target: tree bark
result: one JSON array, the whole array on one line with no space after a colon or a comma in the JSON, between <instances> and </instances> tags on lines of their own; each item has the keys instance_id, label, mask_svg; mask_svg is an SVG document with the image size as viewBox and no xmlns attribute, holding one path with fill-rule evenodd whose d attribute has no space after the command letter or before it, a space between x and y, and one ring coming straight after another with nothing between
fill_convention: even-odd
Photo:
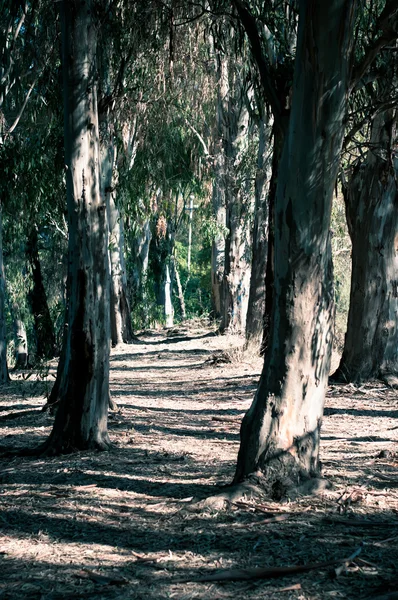
<instances>
[{"instance_id":1,"label":"tree bark","mask_svg":"<svg viewBox=\"0 0 398 600\"><path fill-rule=\"evenodd\" d=\"M370 146L366 158L355 166L352 176L344 192L347 219L352 245L352 267L350 305L344 349L340 364L332 379L350 382L361 382L380 377L389 381L395 376L394 385L398 384L398 236L398 191L397 187L398 173L398 157L395 150L398 139L396 111L390 110L376 116L372 124Z\"/></svg>"},{"instance_id":2,"label":"tree bark","mask_svg":"<svg viewBox=\"0 0 398 600\"><path fill-rule=\"evenodd\" d=\"M242 165L248 138L249 116L245 98L246 93L241 76L242 66L236 65L229 57L219 54L219 83L217 121L217 152L215 170L215 181L213 191L213 204L217 225L226 232L226 238L219 232L213 245L212 272L212 291L215 315L220 317L220 332L230 328L236 331L245 331L250 284L251 239L250 228L251 196L244 181L245 176L242 172Z\"/></svg>"},{"instance_id":3,"label":"tree bark","mask_svg":"<svg viewBox=\"0 0 398 600\"><path fill-rule=\"evenodd\" d=\"M34 321L34 329L36 341L36 354L39 359L50 359L55 356L56 346L56 341L54 329L48 305L46 292L44 286L39 256L38 245L38 235L35 225L31 230L28 237L25 252L32 276L32 286L28 293L28 298Z\"/></svg>"},{"instance_id":4,"label":"tree bark","mask_svg":"<svg viewBox=\"0 0 398 600\"><path fill-rule=\"evenodd\" d=\"M20 311L18 305L14 303L12 307L14 328L15 352L15 369L23 369L27 367L28 363L28 347L26 329L23 321L21 317Z\"/></svg>"},{"instance_id":5,"label":"tree bark","mask_svg":"<svg viewBox=\"0 0 398 600\"><path fill-rule=\"evenodd\" d=\"M235 478L236 483L260 469L265 473L272 492L277 498L284 480L297 483L302 478L318 475L320 430L331 355L334 309L329 228L333 191L336 179L342 142L349 77L349 59L354 19L355 1L337 0L321 3L310 0L301 0L298 39L293 86L292 108L278 175L275 209L275 278L270 341L259 385L253 402L242 423L241 441Z\"/></svg>"},{"instance_id":6,"label":"tree bark","mask_svg":"<svg viewBox=\"0 0 398 600\"><path fill-rule=\"evenodd\" d=\"M2 233L2 204L0 201L0 385L9 382L9 377L7 363L7 349L6 326L5 303L6 286L5 285L5 274L3 258Z\"/></svg>"},{"instance_id":7,"label":"tree bark","mask_svg":"<svg viewBox=\"0 0 398 600\"><path fill-rule=\"evenodd\" d=\"M265 280L268 246L268 202L269 162L271 131L272 125L261 119L259 123L259 142L257 162L257 171L255 185L255 208L252 241L252 258L250 286L246 326L246 346L256 347L259 351L263 334L263 325L266 293Z\"/></svg>"},{"instance_id":8,"label":"tree bark","mask_svg":"<svg viewBox=\"0 0 398 600\"><path fill-rule=\"evenodd\" d=\"M59 405L52 432L42 451L49 453L69 452L74 450L91 448L106 449L110 444L107 428L107 416L109 397L109 361L110 345L108 231L106 207L100 193L98 121L96 86L96 28L93 15L93 3L89 0L62 0L61 7L63 53L65 140L69 236L68 255L68 297L67 320L63 342L62 370L56 376L61 378Z\"/></svg>"},{"instance_id":9,"label":"tree bark","mask_svg":"<svg viewBox=\"0 0 398 600\"><path fill-rule=\"evenodd\" d=\"M111 277L111 339L114 346L122 342L127 343L131 343L134 338L132 327L130 303L128 295L126 270L124 254L124 235L123 218L116 204L114 192L110 192L107 197L107 204L109 219L109 231L110 241L109 245Z\"/></svg>"}]
</instances>

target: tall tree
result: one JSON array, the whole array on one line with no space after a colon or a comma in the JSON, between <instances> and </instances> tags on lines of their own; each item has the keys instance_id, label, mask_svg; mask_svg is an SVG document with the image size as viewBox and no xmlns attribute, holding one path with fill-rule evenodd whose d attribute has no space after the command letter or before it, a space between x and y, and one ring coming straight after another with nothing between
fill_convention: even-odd
<instances>
[{"instance_id":1,"label":"tall tree","mask_svg":"<svg viewBox=\"0 0 398 600\"><path fill-rule=\"evenodd\" d=\"M252 243L252 259L249 296L246 326L246 339L247 345L259 350L263 336L266 293L266 279L265 275L268 255L268 229L269 214L268 195L270 175L271 136L272 124L265 121L265 114L259 121L259 134L256 177L255 184L255 204Z\"/></svg>"},{"instance_id":2,"label":"tall tree","mask_svg":"<svg viewBox=\"0 0 398 600\"><path fill-rule=\"evenodd\" d=\"M359 159L348 182L343 187L349 232L352 242L352 267L349 315L343 353L338 370L333 376L334 380L359 382L381 377L394 385L398 384L398 264L397 259L398 209L398 157L395 150L398 140L397 110L389 109L379 113L372 122L369 148L364 159Z\"/></svg>"},{"instance_id":3,"label":"tall tree","mask_svg":"<svg viewBox=\"0 0 398 600\"><path fill-rule=\"evenodd\" d=\"M65 122L65 157L67 185L68 222L69 234L68 257L68 293L67 324L63 341L62 358L62 368L57 375L61 383L58 387L59 397L59 406L52 431L42 450L49 453L64 452L86 448L107 448L110 444L107 429L107 416L109 397L109 363L110 341L109 296L108 228L106 205L100 193L96 58L97 54L97 24L95 20L94 2L90 0L62 0L61 5L64 112Z\"/></svg>"},{"instance_id":4,"label":"tall tree","mask_svg":"<svg viewBox=\"0 0 398 600\"><path fill-rule=\"evenodd\" d=\"M326 4L311 0L300 0L299 5L299 25L290 119L278 174L275 208L275 285L269 346L258 388L253 402L242 423L240 448L235 478L237 483L260 468L265 472L270 486L274 484L274 494L285 476L290 481L319 474L319 444L321 423L330 362L334 310L329 230L332 196L336 179L344 130L344 119L350 79L350 56L356 4L355 0L332 0Z\"/></svg>"},{"instance_id":5,"label":"tall tree","mask_svg":"<svg viewBox=\"0 0 398 600\"><path fill-rule=\"evenodd\" d=\"M245 77L244 57L237 59L229 55L232 29L225 27L225 48L216 48L218 88L216 126L214 180L212 201L214 214L220 231L213 243L212 252L212 292L215 316L220 318L220 330L224 331L230 328L240 331L245 331L250 282L251 241L250 237L252 204L252 196L247 177L242 167L247 149L249 133L248 87Z\"/></svg>"}]
</instances>

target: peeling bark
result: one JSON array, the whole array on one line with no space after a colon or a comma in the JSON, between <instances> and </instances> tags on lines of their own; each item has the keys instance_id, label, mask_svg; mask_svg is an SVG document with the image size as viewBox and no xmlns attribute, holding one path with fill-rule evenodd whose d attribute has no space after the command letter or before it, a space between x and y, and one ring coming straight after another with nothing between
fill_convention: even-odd
<instances>
[{"instance_id":1,"label":"peeling bark","mask_svg":"<svg viewBox=\"0 0 398 600\"><path fill-rule=\"evenodd\" d=\"M278 176L275 210L275 278L270 341L255 399L241 424L241 441L235 478L236 483L258 470L264 472L274 497L278 497L285 478L296 484L302 478L319 475L319 438L330 363L334 314L329 228L333 191L336 179L343 136L349 77L349 58L354 20L355 1L335 0L325 3L301 0L298 40L293 87L293 103Z\"/></svg>"},{"instance_id":2,"label":"peeling bark","mask_svg":"<svg viewBox=\"0 0 398 600\"><path fill-rule=\"evenodd\" d=\"M245 185L239 178L239 172L246 147L248 136L249 116L245 100L245 92L238 66L225 56L220 54L218 58L219 90L218 94L216 155L215 168L215 178L213 190L213 208L218 227L226 232L226 238L220 232L215 239L212 250L212 293L215 317L220 318L220 332L231 328L236 331L245 331L250 284L251 250L250 214L252 210Z\"/></svg>"},{"instance_id":3,"label":"peeling bark","mask_svg":"<svg viewBox=\"0 0 398 600\"><path fill-rule=\"evenodd\" d=\"M90 448L105 449L110 445L107 429L107 416L109 397L109 356L110 348L108 233L106 206L100 194L98 120L96 85L96 28L94 23L92 2L88 0L63 0L61 5L63 56L65 135L69 239L68 252L68 299L67 318L61 358L61 367L58 371L58 409L51 435L41 450L50 454Z\"/></svg>"},{"instance_id":4,"label":"peeling bark","mask_svg":"<svg viewBox=\"0 0 398 600\"><path fill-rule=\"evenodd\" d=\"M358 162L344 191L347 219L352 245L352 266L350 304L344 350L338 370L333 376L334 381L361 382L380 377L391 381L395 377L394 385L398 384L398 172L398 157L395 150L398 140L396 111L389 110L376 116L372 124L370 146L365 160Z\"/></svg>"}]
</instances>

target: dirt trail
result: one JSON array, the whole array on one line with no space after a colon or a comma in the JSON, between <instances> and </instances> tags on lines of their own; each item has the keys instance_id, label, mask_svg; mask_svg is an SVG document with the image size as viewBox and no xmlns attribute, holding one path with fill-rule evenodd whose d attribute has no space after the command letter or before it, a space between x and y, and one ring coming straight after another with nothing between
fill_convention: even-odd
<instances>
[{"instance_id":1,"label":"dirt trail","mask_svg":"<svg viewBox=\"0 0 398 600\"><path fill-rule=\"evenodd\" d=\"M212 336L207 329L190 330L169 338L160 333L143 335L139 344L124 346L112 352L111 390L120 410L110 415L110 433L116 449L108 453L84 453L51 459L35 458L2 459L0 475L0 599L28 598L44 600L75 598L156 600L160 599L283 598L321 600L327 598L365 598L378 587L385 592L398 590L398 459L398 394L377 383L357 388L350 386L330 387L324 419L322 449L323 474L333 486L318 496L302 497L280 504L268 502L262 507L247 498L244 503L216 511L191 502L214 493L232 480L238 447L240 421L254 394L262 360L241 356L241 338ZM50 382L32 377L13 382L0 396L0 442L11 447L39 443L49 433L53 418L40 410ZM347 557L364 543L358 560L337 578L331 578L328 568L278 579L236 582L177 582L222 569L295 565ZM233 362L222 362L229 355Z\"/></svg>"}]
</instances>

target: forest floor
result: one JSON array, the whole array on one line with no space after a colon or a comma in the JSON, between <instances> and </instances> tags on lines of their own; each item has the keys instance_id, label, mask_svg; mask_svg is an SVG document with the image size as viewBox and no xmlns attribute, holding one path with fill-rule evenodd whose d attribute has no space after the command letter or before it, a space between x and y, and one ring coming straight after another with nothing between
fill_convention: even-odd
<instances>
[{"instance_id":1,"label":"forest floor","mask_svg":"<svg viewBox=\"0 0 398 600\"><path fill-rule=\"evenodd\" d=\"M279 503L247 496L241 501L207 505L204 498L216 494L232 480L239 443L239 424L252 399L261 369L261 359L241 353L243 340L236 336L217 336L198 325L195 329L141 334L139 343L112 350L111 391L120 411L110 414L109 427L114 450L101 453L86 452L54 458L1 458L0 485L0 598L44 600L89 598L96 599L146 599L287 599L304 600L381 598L391 600L398 597L398 393L377 382L363 386L339 385L329 387L323 426L322 449L323 475L331 486L317 495L293 497ZM11 448L36 444L46 439L54 418L41 410L52 381L54 368L46 378L41 374L13 374L11 385L2 390L0 400L0 443ZM345 568L334 570L335 565L318 566L306 573L293 572L285 577L233 581L243 569L309 565L347 558L360 549L362 553ZM215 574L226 577L225 581L197 581Z\"/></svg>"}]
</instances>

